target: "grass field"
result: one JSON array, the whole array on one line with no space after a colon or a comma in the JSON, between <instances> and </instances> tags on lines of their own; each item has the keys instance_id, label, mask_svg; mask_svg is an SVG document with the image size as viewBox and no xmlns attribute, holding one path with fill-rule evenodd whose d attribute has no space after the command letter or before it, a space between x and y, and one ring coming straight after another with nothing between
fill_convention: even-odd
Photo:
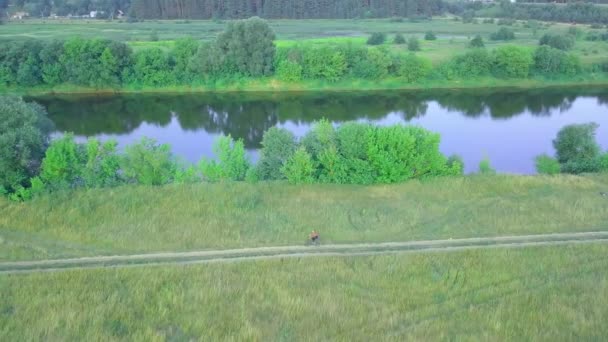
<instances>
[{"instance_id":1,"label":"grass field","mask_svg":"<svg viewBox=\"0 0 608 342\"><path fill-rule=\"evenodd\" d=\"M19 260L134 253L303 244L309 232L314 229L321 231L325 243L380 242L475 237L608 230L608 201L598 193L608 190L608 173L589 176L506 176L448 178L386 186L355 186L333 185L288 186L283 183L258 183L199 184L190 186L132 187L60 193L41 197L25 203L14 203L0 198L0 260Z\"/></svg>"},{"instance_id":2,"label":"grass field","mask_svg":"<svg viewBox=\"0 0 608 342\"><path fill-rule=\"evenodd\" d=\"M388 34L389 44L395 33L401 33L407 37L416 36L422 41L420 55L425 56L438 63L466 50L469 40L478 34L483 35L487 47L491 49L506 43L489 41L489 35L502 27L495 24L485 23L463 23L447 18L436 18L431 21L413 22L393 22L387 19L361 20L270 20L270 24L277 34L277 46L283 46L305 42L316 44L335 44L350 41L355 44L363 44L371 32L383 32ZM167 50L171 48L175 39L188 36L196 39L208 41L216 37L225 27L226 22L210 21L149 21L134 23L87 20L25 20L11 22L0 29L0 40L41 39L68 39L75 36L87 38L106 38L129 42L135 50L147 47L155 46ZM526 26L524 21L509 27L516 32L516 40L507 43L528 46L536 46L540 37L546 32L565 32L570 25L560 24L543 25L536 31ZM584 63L590 64L608 60L608 42L588 42L580 37L574 50L581 58ZM423 35L431 29L439 38L435 41L423 41ZM588 26L578 25L582 33L590 30ZM402 50L406 49L405 45L400 46L390 45L393 49ZM153 31L157 33L159 41L151 41Z\"/></svg>"},{"instance_id":3,"label":"grass field","mask_svg":"<svg viewBox=\"0 0 608 342\"><path fill-rule=\"evenodd\" d=\"M520 341L602 340L608 333L605 319L608 315L608 244L492 250L347 258L326 258L275 260L210 265L96 270L0 276L0 339L6 341L29 340L145 341L233 340L260 341L384 341L423 340Z\"/></svg>"}]
</instances>

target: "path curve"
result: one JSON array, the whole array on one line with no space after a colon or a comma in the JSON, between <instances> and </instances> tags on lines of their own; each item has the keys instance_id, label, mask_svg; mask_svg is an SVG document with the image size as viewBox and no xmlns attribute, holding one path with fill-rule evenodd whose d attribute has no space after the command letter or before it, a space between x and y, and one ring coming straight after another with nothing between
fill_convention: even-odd
<instances>
[{"instance_id":1,"label":"path curve","mask_svg":"<svg viewBox=\"0 0 608 342\"><path fill-rule=\"evenodd\" d=\"M535 246L594 243L608 243L608 231L598 231L594 232L568 233L476 238L399 242L356 244L345 244L310 246L289 246L248 248L224 250L215 250L188 252L172 252L128 255L106 256L30 261L6 262L0 262L0 275L5 274L44 272L79 269L129 267L175 264L187 264L268 259L332 256L356 256L414 252L446 252L486 248L519 248Z\"/></svg>"}]
</instances>

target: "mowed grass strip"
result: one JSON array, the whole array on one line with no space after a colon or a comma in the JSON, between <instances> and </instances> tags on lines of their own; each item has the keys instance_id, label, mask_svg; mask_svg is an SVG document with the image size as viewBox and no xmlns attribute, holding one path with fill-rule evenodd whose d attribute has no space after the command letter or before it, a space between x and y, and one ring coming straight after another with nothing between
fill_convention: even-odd
<instances>
[{"instance_id":1,"label":"mowed grass strip","mask_svg":"<svg viewBox=\"0 0 608 342\"><path fill-rule=\"evenodd\" d=\"M529 340L602 340L608 333L605 321L608 310L608 244L528 248L511 250L483 250L448 253L428 253L369 257L289 259L220 264L78 271L0 276L0 339L8 341L23 340L94 340L117 341L214 340L289 341L464 340L520 341Z\"/></svg>"},{"instance_id":2,"label":"mowed grass strip","mask_svg":"<svg viewBox=\"0 0 608 342\"><path fill-rule=\"evenodd\" d=\"M26 260L86 256L288 245L303 245L310 231L319 230L324 244L404 241L571 232L608 231L608 201L598 193L608 190L608 174L585 176L472 176L407 182L403 184L379 186L318 185L290 186L284 183L227 183L144 187L126 186L110 189L73 191L42 196L26 203L16 203L0 198L0 260Z\"/></svg>"}]
</instances>

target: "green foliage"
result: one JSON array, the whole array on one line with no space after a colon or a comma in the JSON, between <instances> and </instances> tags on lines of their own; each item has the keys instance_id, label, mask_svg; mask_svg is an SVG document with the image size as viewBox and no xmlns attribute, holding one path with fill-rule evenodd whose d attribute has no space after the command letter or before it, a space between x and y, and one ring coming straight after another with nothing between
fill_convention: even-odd
<instances>
[{"instance_id":1,"label":"green foliage","mask_svg":"<svg viewBox=\"0 0 608 342\"><path fill-rule=\"evenodd\" d=\"M132 81L142 85L151 86L160 86L173 84L175 80L173 73L171 71L169 56L165 52L159 48L151 48L149 49L141 50L136 53L134 57L135 62L133 66L132 75Z\"/></svg>"},{"instance_id":2,"label":"green foliage","mask_svg":"<svg viewBox=\"0 0 608 342\"><path fill-rule=\"evenodd\" d=\"M384 43L386 39L386 34L381 32L375 32L368 38L367 43L369 45L380 45Z\"/></svg>"},{"instance_id":3,"label":"green foliage","mask_svg":"<svg viewBox=\"0 0 608 342\"><path fill-rule=\"evenodd\" d=\"M485 158L481 160L479 164L479 173L483 175L492 175L496 174L496 170L491 166L490 161L488 158Z\"/></svg>"},{"instance_id":4,"label":"green foliage","mask_svg":"<svg viewBox=\"0 0 608 342\"><path fill-rule=\"evenodd\" d=\"M173 71L175 79L180 82L191 82L194 77L193 70L190 66L190 61L193 59L197 52L200 44L192 38L188 37L176 40L174 47L171 52L171 56L174 62L174 66Z\"/></svg>"},{"instance_id":5,"label":"green foliage","mask_svg":"<svg viewBox=\"0 0 608 342\"><path fill-rule=\"evenodd\" d=\"M283 179L284 175L281 171L287 160L289 160L296 150L296 143L294 135L289 130L274 127L266 131L261 142L262 147L260 151L260 157L257 165L259 178L265 180Z\"/></svg>"},{"instance_id":6,"label":"green foliage","mask_svg":"<svg viewBox=\"0 0 608 342\"><path fill-rule=\"evenodd\" d=\"M217 161L201 160L201 166L202 174L205 179L213 182L223 180L241 181L245 179L246 173L250 166L249 162L246 155L243 140L234 141L230 136L220 136L214 143L213 150L218 159Z\"/></svg>"},{"instance_id":7,"label":"green foliage","mask_svg":"<svg viewBox=\"0 0 608 342\"><path fill-rule=\"evenodd\" d=\"M404 37L401 33L397 33L394 38L393 43L393 44L397 45L401 45L406 43L406 41Z\"/></svg>"},{"instance_id":8,"label":"green foliage","mask_svg":"<svg viewBox=\"0 0 608 342\"><path fill-rule=\"evenodd\" d=\"M415 37L410 37L408 40L408 50L413 52L418 51L420 51L420 44L417 38Z\"/></svg>"},{"instance_id":9,"label":"green foliage","mask_svg":"<svg viewBox=\"0 0 608 342\"><path fill-rule=\"evenodd\" d=\"M286 162L281 171L290 184L303 184L312 183L314 180L313 175L315 171L315 167L311 156L304 147L300 147L295 152Z\"/></svg>"},{"instance_id":10,"label":"green foliage","mask_svg":"<svg viewBox=\"0 0 608 342\"><path fill-rule=\"evenodd\" d=\"M52 125L48 118L45 110L40 106L36 104L24 102L21 98L0 96L0 188L9 193L16 191L18 188L28 186L28 180L37 174L45 150L47 146Z\"/></svg>"},{"instance_id":11,"label":"green foliage","mask_svg":"<svg viewBox=\"0 0 608 342\"><path fill-rule=\"evenodd\" d=\"M480 35L476 35L469 43L469 47L474 48L484 48L485 46L483 39Z\"/></svg>"},{"instance_id":12,"label":"green foliage","mask_svg":"<svg viewBox=\"0 0 608 342\"><path fill-rule=\"evenodd\" d=\"M80 186L84 184L83 175L83 169L86 162L85 152L81 146L75 142L73 135L69 134L65 134L64 136L52 141L46 152L45 156L42 163L40 178L53 189L66 189Z\"/></svg>"},{"instance_id":13,"label":"green foliage","mask_svg":"<svg viewBox=\"0 0 608 342\"><path fill-rule=\"evenodd\" d=\"M551 157L547 155L543 154L535 158L535 162L536 170L539 174L555 175L560 173L560 165L557 159Z\"/></svg>"},{"instance_id":14,"label":"green foliage","mask_svg":"<svg viewBox=\"0 0 608 342\"><path fill-rule=\"evenodd\" d=\"M492 55L486 49L473 49L464 54L457 56L446 66L452 70L449 71L453 74L463 78L469 78L489 75L493 68L494 60Z\"/></svg>"},{"instance_id":15,"label":"green foliage","mask_svg":"<svg viewBox=\"0 0 608 342\"><path fill-rule=\"evenodd\" d=\"M199 182L201 179L199 169L192 165L187 165L180 163L176 167L176 172L174 178L174 183L179 184L191 184Z\"/></svg>"},{"instance_id":16,"label":"green foliage","mask_svg":"<svg viewBox=\"0 0 608 342\"><path fill-rule=\"evenodd\" d=\"M596 123L588 123L586 124L575 124L566 126L561 129L553 143L559 163L564 165L571 164L565 169L582 169L586 170L591 163L599 157L600 152L600 148L595 139L595 133L598 126Z\"/></svg>"},{"instance_id":17,"label":"green foliage","mask_svg":"<svg viewBox=\"0 0 608 342\"><path fill-rule=\"evenodd\" d=\"M533 57L528 49L516 46L502 46L494 50L494 72L498 77L513 78L524 78L528 77L533 61Z\"/></svg>"},{"instance_id":18,"label":"green foliage","mask_svg":"<svg viewBox=\"0 0 608 342\"><path fill-rule=\"evenodd\" d=\"M388 51L382 47L378 48L360 49L356 52L356 56L351 60L351 73L354 77L366 79L381 79L387 77L389 73L389 69L392 65L392 58Z\"/></svg>"},{"instance_id":19,"label":"green foliage","mask_svg":"<svg viewBox=\"0 0 608 342\"><path fill-rule=\"evenodd\" d=\"M143 138L140 142L126 147L124 154L120 161L121 168L127 181L133 182L144 185L162 185L171 182L176 172L175 171L177 166L171 153L170 146L166 144L158 145L154 140L147 138Z\"/></svg>"},{"instance_id":20,"label":"green foliage","mask_svg":"<svg viewBox=\"0 0 608 342\"><path fill-rule=\"evenodd\" d=\"M408 54L402 56L399 60L397 72L398 76L402 77L406 82L411 83L417 82L423 79L429 75L431 71L432 67L431 61L423 57L419 57L414 54Z\"/></svg>"},{"instance_id":21,"label":"green foliage","mask_svg":"<svg viewBox=\"0 0 608 342\"><path fill-rule=\"evenodd\" d=\"M330 81L338 81L345 73L347 66L346 60L343 52L329 47L313 48L312 47L305 50L303 58L303 77L310 79L322 79Z\"/></svg>"},{"instance_id":22,"label":"green foliage","mask_svg":"<svg viewBox=\"0 0 608 342\"><path fill-rule=\"evenodd\" d=\"M575 75L582 69L581 64L579 59L575 55L569 54L563 51L544 45L536 49L534 56L534 69L535 73L543 75Z\"/></svg>"},{"instance_id":23,"label":"green foliage","mask_svg":"<svg viewBox=\"0 0 608 342\"><path fill-rule=\"evenodd\" d=\"M86 187L91 188L106 187L118 185L120 182L119 174L120 164L120 158L117 153L117 142L112 140L102 143L96 139L92 138L84 145L86 161L82 170L82 178Z\"/></svg>"},{"instance_id":24,"label":"green foliage","mask_svg":"<svg viewBox=\"0 0 608 342\"><path fill-rule=\"evenodd\" d=\"M493 33L490 35L490 39L495 41L504 40L502 41L514 40L515 38L515 33L510 29L505 27L501 27L497 32Z\"/></svg>"},{"instance_id":25,"label":"green foliage","mask_svg":"<svg viewBox=\"0 0 608 342\"><path fill-rule=\"evenodd\" d=\"M432 41L437 39L437 38L433 31L427 31L425 34L424 39L428 41Z\"/></svg>"},{"instance_id":26,"label":"green foliage","mask_svg":"<svg viewBox=\"0 0 608 342\"><path fill-rule=\"evenodd\" d=\"M290 82L296 82L301 81L302 77L303 69L301 65L294 61L288 60L283 60L279 62L276 72L277 78L283 81Z\"/></svg>"},{"instance_id":27,"label":"green foliage","mask_svg":"<svg viewBox=\"0 0 608 342\"><path fill-rule=\"evenodd\" d=\"M155 30L154 30L150 33L150 37L149 40L153 42L155 42L159 40L158 32Z\"/></svg>"},{"instance_id":28,"label":"green foliage","mask_svg":"<svg viewBox=\"0 0 608 342\"><path fill-rule=\"evenodd\" d=\"M599 171L604 172L608 172L608 152L607 152L603 154L598 158Z\"/></svg>"},{"instance_id":29,"label":"green foliage","mask_svg":"<svg viewBox=\"0 0 608 342\"><path fill-rule=\"evenodd\" d=\"M556 34L550 33L546 33L540 38L539 43L541 45L547 45L553 48L563 50L568 50L572 49L575 43L575 37L568 35Z\"/></svg>"},{"instance_id":30,"label":"green foliage","mask_svg":"<svg viewBox=\"0 0 608 342\"><path fill-rule=\"evenodd\" d=\"M266 21L257 17L253 17L248 19L233 21L228 24L226 28L218 37L215 43L220 52L224 54L226 63L234 68L239 73L243 75L255 77L271 75L276 51L274 43L275 38L275 34Z\"/></svg>"}]
</instances>

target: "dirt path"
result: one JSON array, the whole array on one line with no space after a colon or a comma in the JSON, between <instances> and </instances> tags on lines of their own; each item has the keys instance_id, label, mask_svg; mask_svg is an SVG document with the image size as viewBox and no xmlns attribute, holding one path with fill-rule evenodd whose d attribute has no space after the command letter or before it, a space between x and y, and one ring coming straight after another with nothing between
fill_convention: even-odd
<instances>
[{"instance_id":1,"label":"dirt path","mask_svg":"<svg viewBox=\"0 0 608 342\"><path fill-rule=\"evenodd\" d=\"M550 234L441 240L398 242L363 244L343 244L337 245L268 247L186 252L175 252L132 255L88 257L68 259L10 262L0 262L0 274L45 272L65 270L118 267L131 267L157 265L205 263L216 262L230 262L263 259L332 256L353 256L416 252L443 252L487 248L517 248L537 246L591 243L608 243L608 231L597 232Z\"/></svg>"}]
</instances>

